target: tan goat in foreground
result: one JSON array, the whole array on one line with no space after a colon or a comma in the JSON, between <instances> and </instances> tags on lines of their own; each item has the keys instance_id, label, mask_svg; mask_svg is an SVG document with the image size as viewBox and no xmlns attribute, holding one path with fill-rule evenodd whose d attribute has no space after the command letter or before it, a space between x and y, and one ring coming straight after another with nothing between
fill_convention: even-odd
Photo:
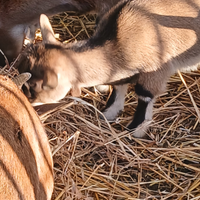
<instances>
[{"instance_id":1,"label":"tan goat in foreground","mask_svg":"<svg viewBox=\"0 0 200 200\"><path fill-rule=\"evenodd\" d=\"M200 62L200 0L127 0L119 3L103 16L99 22L95 33L90 39L72 44L64 45L57 41L54 37L52 28L47 18L43 15L41 17L41 29L43 37L43 43L33 45L26 49L19 64L19 68L20 72L29 71L32 75L29 84L30 88L29 99L33 104L54 102L64 98L71 88L72 95L79 95L81 87L85 87L103 84L110 84L114 85L114 89L105 109L104 114L108 120L113 120L123 108L127 86L133 79L137 80L135 91L138 96L138 103L133 121L128 125L128 129L134 129L147 120L152 120L153 101L165 89L168 78L179 69L190 67L196 65ZM146 133L141 129L134 133L134 136L141 137ZM140 77L135 77L136 73Z\"/></svg>"},{"instance_id":2,"label":"tan goat in foreground","mask_svg":"<svg viewBox=\"0 0 200 200\"><path fill-rule=\"evenodd\" d=\"M42 125L36 113L24 95L14 83L7 77L0 75L0 200L50 200L53 189L53 166L51 153L47 137Z\"/></svg>"}]
</instances>

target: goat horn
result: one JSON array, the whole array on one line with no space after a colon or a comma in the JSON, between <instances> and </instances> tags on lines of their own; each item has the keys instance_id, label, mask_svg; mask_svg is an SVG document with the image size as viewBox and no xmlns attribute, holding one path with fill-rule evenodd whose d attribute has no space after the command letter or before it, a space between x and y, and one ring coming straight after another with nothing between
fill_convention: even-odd
<instances>
[{"instance_id":1,"label":"goat horn","mask_svg":"<svg viewBox=\"0 0 200 200\"><path fill-rule=\"evenodd\" d=\"M13 82L21 89L23 84L24 84L31 78L31 74L28 72L20 74L19 75L13 78L12 79Z\"/></svg>"}]
</instances>

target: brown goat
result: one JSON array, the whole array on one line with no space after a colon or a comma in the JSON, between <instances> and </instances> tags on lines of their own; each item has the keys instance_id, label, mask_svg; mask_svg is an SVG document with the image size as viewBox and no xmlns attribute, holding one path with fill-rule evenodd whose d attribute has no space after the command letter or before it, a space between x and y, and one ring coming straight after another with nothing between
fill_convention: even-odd
<instances>
[{"instance_id":1,"label":"brown goat","mask_svg":"<svg viewBox=\"0 0 200 200\"><path fill-rule=\"evenodd\" d=\"M7 77L0 75L0 200L50 200L53 189L53 166L51 153L47 137L42 125L36 113L24 95L14 83Z\"/></svg>"},{"instance_id":2,"label":"brown goat","mask_svg":"<svg viewBox=\"0 0 200 200\"><path fill-rule=\"evenodd\" d=\"M0 0L0 48L4 53L10 62L18 55L22 48L23 42L25 35L28 35L29 38L34 39L34 34L37 27L37 23L39 23L39 16L43 13L49 16L62 12L67 11L76 11L80 13L86 13L84 12L94 11L101 15L106 11L113 5L117 3L120 0L16 0ZM5 59L0 52L0 66L3 66L5 63Z\"/></svg>"},{"instance_id":3,"label":"brown goat","mask_svg":"<svg viewBox=\"0 0 200 200\"><path fill-rule=\"evenodd\" d=\"M124 106L124 97L126 93L127 85L139 72L139 76L135 87L135 91L138 96L138 105L132 122L128 125L128 129L133 129L141 125L144 121L152 119L153 103L156 97L165 89L168 78L179 69L190 67L196 65L200 62L200 1L196 0L126 0L118 4L103 16L97 26L96 32L90 39L72 44L63 45L54 38L52 29L48 20L43 14L41 17L41 26L42 34L44 39L43 43L37 44L30 47L25 50L24 55L20 63L20 72L28 71L33 75L29 82L30 90L29 98L32 103L44 103L57 101L65 96L71 88L72 95L80 94L80 88L102 84L106 84L110 83L114 85L114 90L107 104L104 114L108 120L113 120ZM144 135L144 130L140 129L141 131L134 132L134 136L141 137Z\"/></svg>"}]
</instances>

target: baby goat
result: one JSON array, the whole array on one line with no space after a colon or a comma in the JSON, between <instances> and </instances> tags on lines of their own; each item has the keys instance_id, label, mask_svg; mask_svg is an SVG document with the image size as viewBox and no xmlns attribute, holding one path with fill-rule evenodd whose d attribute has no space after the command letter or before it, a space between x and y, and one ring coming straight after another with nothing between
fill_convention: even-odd
<instances>
[{"instance_id":1,"label":"baby goat","mask_svg":"<svg viewBox=\"0 0 200 200\"><path fill-rule=\"evenodd\" d=\"M33 45L27 49L24 53L19 64L21 72L27 71L31 73L32 77L29 82L30 88L30 94L29 98L32 103L48 103L57 101L63 98L71 88L72 95L79 95L81 87L85 87L109 83L114 85L114 90L109 100L106 108L104 114L109 120L113 120L123 108L124 98L127 88L127 84L133 79L137 80L135 91L138 96L138 103L133 121L128 125L128 129L133 129L141 125L144 121L152 119L152 115L153 103L155 99L165 88L168 78L179 69L197 65L200 61L200 0L146 0L126 0L118 4L105 14L98 24L95 34L91 38L87 40L65 45L60 43L54 38L53 31L47 18L42 14L40 20L43 39L43 43ZM142 137L144 134L144 130L133 133L135 137ZM134 75L139 74L137 78Z\"/></svg>"},{"instance_id":2,"label":"baby goat","mask_svg":"<svg viewBox=\"0 0 200 200\"><path fill-rule=\"evenodd\" d=\"M0 48L4 53L7 57L10 62L18 55L22 48L24 37L25 35L34 40L36 26L39 21L40 14L44 13L49 16L62 12L69 11L76 11L80 13L91 12L89 11L94 11L101 15L108 10L111 6L116 4L119 0L19 0L0 0ZM4 56L0 53L0 66L3 66L5 64L5 60Z\"/></svg>"},{"instance_id":3,"label":"baby goat","mask_svg":"<svg viewBox=\"0 0 200 200\"><path fill-rule=\"evenodd\" d=\"M24 95L9 78L1 75L0 78L0 200L50 200L53 189L53 166L51 153L47 137L42 125L36 113Z\"/></svg>"}]
</instances>

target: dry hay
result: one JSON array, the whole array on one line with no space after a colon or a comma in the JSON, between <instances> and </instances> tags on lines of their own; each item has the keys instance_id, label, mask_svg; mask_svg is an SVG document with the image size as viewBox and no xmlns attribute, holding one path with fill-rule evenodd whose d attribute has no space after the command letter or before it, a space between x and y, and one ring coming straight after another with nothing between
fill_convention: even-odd
<instances>
[{"instance_id":1,"label":"dry hay","mask_svg":"<svg viewBox=\"0 0 200 200\"><path fill-rule=\"evenodd\" d=\"M199 121L200 119L199 113L200 103L200 70L184 74L182 72L183 80L180 79L181 74L172 76L169 81L167 91L158 97L154 107L154 117L145 139L137 139L132 137L131 133L127 132L124 128L131 119L134 113L137 103L137 99L132 85L129 90L126 96L125 106L124 110L115 122L109 124L107 121L99 118L100 112L107 100L109 95L101 94L96 90L83 89L81 98L72 98L67 96L57 108L41 115L41 120L44 122L53 154L54 164L55 187L52 200L85 199L94 199L98 200L111 199L138 199L187 200L185 199L195 200L200 199L200 129ZM89 37L93 32L95 24L95 19L94 15L87 15L77 16L72 13L68 14L64 14L53 17L52 22L55 32L60 34L61 40L68 40L83 39ZM185 80L187 85L182 82Z\"/></svg>"}]
</instances>

